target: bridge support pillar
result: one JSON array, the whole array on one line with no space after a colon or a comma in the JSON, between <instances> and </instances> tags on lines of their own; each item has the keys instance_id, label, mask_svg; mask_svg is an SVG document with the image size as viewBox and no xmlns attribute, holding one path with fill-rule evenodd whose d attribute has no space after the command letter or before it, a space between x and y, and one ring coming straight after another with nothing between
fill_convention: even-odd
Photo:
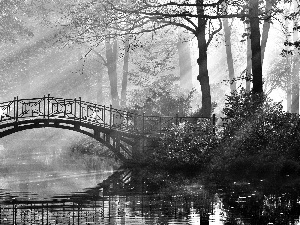
<instances>
[{"instance_id":1,"label":"bridge support pillar","mask_svg":"<svg viewBox=\"0 0 300 225\"><path fill-rule=\"evenodd\" d=\"M75 123L74 126L74 127L76 130L80 130L80 124L79 123Z\"/></svg>"},{"instance_id":2,"label":"bridge support pillar","mask_svg":"<svg viewBox=\"0 0 300 225\"><path fill-rule=\"evenodd\" d=\"M118 152L120 152L120 136L121 135L117 134L115 140L115 142L116 146L115 146Z\"/></svg>"},{"instance_id":3,"label":"bridge support pillar","mask_svg":"<svg viewBox=\"0 0 300 225\"><path fill-rule=\"evenodd\" d=\"M94 129L94 136L95 138L99 138L100 136L100 131L98 129Z\"/></svg>"},{"instance_id":4,"label":"bridge support pillar","mask_svg":"<svg viewBox=\"0 0 300 225\"><path fill-rule=\"evenodd\" d=\"M142 137L141 139L135 140L134 145L132 147L132 157L133 161L139 162L142 159L143 155L143 145L144 141Z\"/></svg>"},{"instance_id":5,"label":"bridge support pillar","mask_svg":"<svg viewBox=\"0 0 300 225\"><path fill-rule=\"evenodd\" d=\"M158 138L156 137L144 137L137 140L136 140L135 144L132 149L132 157L134 161L145 159L147 157L151 157L151 155L153 152L154 148L156 148L158 143Z\"/></svg>"}]
</instances>

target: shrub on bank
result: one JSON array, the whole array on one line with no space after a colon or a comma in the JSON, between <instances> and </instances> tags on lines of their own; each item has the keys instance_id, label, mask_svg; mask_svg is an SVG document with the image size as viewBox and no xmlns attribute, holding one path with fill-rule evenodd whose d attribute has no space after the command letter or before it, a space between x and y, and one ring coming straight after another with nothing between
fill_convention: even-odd
<instances>
[{"instance_id":1,"label":"shrub on bank","mask_svg":"<svg viewBox=\"0 0 300 225\"><path fill-rule=\"evenodd\" d=\"M227 102L224 111L225 116L230 117L230 122L224 130L216 136L212 131L212 127L210 122L205 123L199 122L196 124L184 123L177 126L174 125L159 141L158 146L148 160L158 166L170 169L192 167L199 169L210 175L214 178L218 177L223 180L255 180L267 178L274 180L281 180L287 177L291 177L300 176L300 120L298 115L290 113L284 112L281 104L272 102L270 99L263 95L254 95L243 90L239 93L234 93L227 98Z\"/></svg>"},{"instance_id":2,"label":"shrub on bank","mask_svg":"<svg viewBox=\"0 0 300 225\"><path fill-rule=\"evenodd\" d=\"M224 131L220 140L220 144L217 148L213 149L213 158L210 165L214 173L229 174L235 179L245 179L278 178L288 176L300 176L300 121L298 115L284 112L280 103L274 103L264 95L254 95L243 90L240 94L235 93L228 97L226 106L224 110L225 115L231 118L230 122Z\"/></svg>"},{"instance_id":3,"label":"shrub on bank","mask_svg":"<svg viewBox=\"0 0 300 225\"><path fill-rule=\"evenodd\" d=\"M169 169L189 167L194 167L203 168L209 161L210 156L209 152L217 145L218 139L213 133L213 128L210 121L203 122L203 121L195 124L189 123L182 123L178 125L173 125L173 127L161 137L156 148L149 158L149 160L157 166L165 167Z\"/></svg>"},{"instance_id":4,"label":"shrub on bank","mask_svg":"<svg viewBox=\"0 0 300 225\"><path fill-rule=\"evenodd\" d=\"M86 169L91 170L95 170L103 168L110 167L116 164L116 165L119 164L115 161L115 157L113 153L113 152L104 146L99 142L96 140L89 137L87 137L79 139L70 146L69 151L68 153L70 158L79 161L85 165Z\"/></svg>"}]
</instances>

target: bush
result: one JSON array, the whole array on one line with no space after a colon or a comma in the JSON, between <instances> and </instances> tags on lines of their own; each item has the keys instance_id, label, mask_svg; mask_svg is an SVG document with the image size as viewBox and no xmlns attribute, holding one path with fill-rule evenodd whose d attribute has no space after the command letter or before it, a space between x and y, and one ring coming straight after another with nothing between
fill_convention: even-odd
<instances>
[{"instance_id":1,"label":"bush","mask_svg":"<svg viewBox=\"0 0 300 225\"><path fill-rule=\"evenodd\" d=\"M92 138L88 137L89 138L82 138L80 139L72 145L70 149L72 154L85 155L97 156L102 157L109 157L113 158L113 153L102 144L98 141Z\"/></svg>"},{"instance_id":2,"label":"bush","mask_svg":"<svg viewBox=\"0 0 300 225\"><path fill-rule=\"evenodd\" d=\"M212 125L210 121L201 121L196 124L188 123L182 123L177 126L175 125L159 140L158 145L150 159L155 165L159 165L166 168L170 169L188 167L194 167L203 168L209 161L210 154L211 149L215 147L218 142L216 137L213 133Z\"/></svg>"},{"instance_id":3,"label":"bush","mask_svg":"<svg viewBox=\"0 0 300 225\"><path fill-rule=\"evenodd\" d=\"M246 93L243 89L239 94L235 93L230 96L228 96L226 106L224 110L225 115L230 118L230 122L227 126L222 135L219 147L213 150L214 157L211 165L213 170L230 174L237 174L241 177L246 178L256 178L285 176L293 170L285 165L292 163L294 169L299 167L300 151L300 121L298 115L284 112L280 103L275 103L263 95L255 95L251 93Z\"/></svg>"},{"instance_id":4,"label":"bush","mask_svg":"<svg viewBox=\"0 0 300 225\"><path fill-rule=\"evenodd\" d=\"M79 139L74 143L70 147L70 152L68 153L70 158L81 162L82 163L83 163L88 170L95 170L100 168L104 168L108 166L111 167L109 166L117 165L114 154L113 152L96 140L89 137L85 137Z\"/></svg>"},{"instance_id":5,"label":"bush","mask_svg":"<svg viewBox=\"0 0 300 225\"><path fill-rule=\"evenodd\" d=\"M187 93L183 94L185 91L181 89L178 85L173 84L176 78L176 77L171 78L169 77L162 77L162 78L154 82L146 88L142 90L134 90L130 93L132 97L128 103L127 109L126 107L125 110L141 115L144 113L148 116L152 115L155 116L174 116L177 114L180 116L188 116L191 112L191 103L194 97L196 90L194 89Z\"/></svg>"}]
</instances>

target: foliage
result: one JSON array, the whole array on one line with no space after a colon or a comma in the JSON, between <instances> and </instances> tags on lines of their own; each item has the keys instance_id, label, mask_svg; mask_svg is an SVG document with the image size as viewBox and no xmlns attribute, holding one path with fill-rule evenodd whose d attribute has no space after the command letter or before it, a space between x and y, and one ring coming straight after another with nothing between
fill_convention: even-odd
<instances>
[{"instance_id":1,"label":"foliage","mask_svg":"<svg viewBox=\"0 0 300 225\"><path fill-rule=\"evenodd\" d=\"M236 179L272 177L271 178L294 175L300 175L300 166L299 162L300 156L300 120L298 115L284 112L280 103L275 103L263 95L254 95L252 92L248 93L243 90L239 94L235 93L228 97L224 112L226 116L230 117L230 121L224 131L220 140L220 144L212 153L214 157L211 165L213 170L221 173L232 174Z\"/></svg>"},{"instance_id":2,"label":"foliage","mask_svg":"<svg viewBox=\"0 0 300 225\"><path fill-rule=\"evenodd\" d=\"M210 121L207 120L203 121L198 121L197 124L187 123L182 123L178 125L174 125L160 140L158 146L151 157L156 165L160 165L169 169L180 168L184 168L197 167L202 168L209 162L210 154L211 149L215 147L218 143L218 138L213 134L213 130Z\"/></svg>"},{"instance_id":3,"label":"foliage","mask_svg":"<svg viewBox=\"0 0 300 225\"><path fill-rule=\"evenodd\" d=\"M222 181L231 181L256 180L268 178L269 180L281 182L287 178L296 177L300 175L300 120L299 115L284 112L280 103L273 102L263 94L254 94L241 89L240 93L233 93L227 97L227 102L223 112L230 120L226 128L220 133L214 135L210 122L198 122L197 124L183 123L173 127L159 140L158 145L149 159L156 167L159 166L172 170L178 168L195 168L204 170L209 178L210 174L214 180L218 177Z\"/></svg>"},{"instance_id":4,"label":"foliage","mask_svg":"<svg viewBox=\"0 0 300 225\"><path fill-rule=\"evenodd\" d=\"M144 95L141 95L141 90L135 90L131 93L132 97L128 105L128 110L134 109L135 113L142 114L144 111L146 115L174 116L177 114L180 116L185 116L190 114L191 107L191 103L195 90L192 91L186 95L180 94L181 91L177 85L173 85L173 82L178 78L172 77L160 77L162 78L154 82L148 87L143 90Z\"/></svg>"},{"instance_id":5,"label":"foliage","mask_svg":"<svg viewBox=\"0 0 300 225\"><path fill-rule=\"evenodd\" d=\"M166 32L171 33L170 29L164 29L153 34L144 34L132 41L130 45L131 49L133 49L134 57L131 57L131 63L132 67L130 71L130 77L129 79L132 84L145 88L153 83L153 81L158 80L160 76L168 76L172 77L176 71L178 67L178 62L176 55L176 43L177 39L170 40L169 36L165 36ZM173 31L171 34L174 36L178 35Z\"/></svg>"},{"instance_id":6,"label":"foliage","mask_svg":"<svg viewBox=\"0 0 300 225\"><path fill-rule=\"evenodd\" d=\"M244 89L242 88L240 92L234 92L230 94L232 95L227 95L226 98L225 109L224 107L223 112L227 118L228 117L234 119L246 118L252 115L257 114L260 109L262 109L267 106L268 103L270 103L270 99L268 99L262 94L253 94L252 92L248 92ZM264 103L263 102L267 104L262 107L261 108L261 103Z\"/></svg>"},{"instance_id":7,"label":"foliage","mask_svg":"<svg viewBox=\"0 0 300 225\"><path fill-rule=\"evenodd\" d=\"M105 168L105 166L116 166L117 164L114 158L113 152L108 149L105 147L99 142L94 139L90 138L82 138L75 142L74 142L70 148L69 157L74 160L78 161L83 164L84 164L87 170L97 170Z\"/></svg>"},{"instance_id":8,"label":"foliage","mask_svg":"<svg viewBox=\"0 0 300 225\"><path fill-rule=\"evenodd\" d=\"M268 76L266 77L265 82L266 89L269 88L268 92L271 93L274 89L279 88L286 91L288 89L290 76L291 74L292 62L286 58L284 57L279 57L275 59L274 59L272 64L269 68Z\"/></svg>"},{"instance_id":9,"label":"foliage","mask_svg":"<svg viewBox=\"0 0 300 225\"><path fill-rule=\"evenodd\" d=\"M83 138L72 144L70 149L72 154L87 155L93 155L101 157L112 157L113 155L113 153L109 150L104 147L101 143L94 139L90 138Z\"/></svg>"}]
</instances>

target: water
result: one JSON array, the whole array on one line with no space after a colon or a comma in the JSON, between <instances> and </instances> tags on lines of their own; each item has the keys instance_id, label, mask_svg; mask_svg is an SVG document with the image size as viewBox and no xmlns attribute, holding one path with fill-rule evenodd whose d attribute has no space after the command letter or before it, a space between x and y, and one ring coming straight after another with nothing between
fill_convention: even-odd
<instances>
[{"instance_id":1,"label":"water","mask_svg":"<svg viewBox=\"0 0 300 225\"><path fill-rule=\"evenodd\" d=\"M165 172L159 172L136 170L117 170L112 160L95 158L91 156L70 155L69 148L71 143L78 137L67 133L50 133L52 137L46 140L41 138L50 134L44 132L34 133L35 141L30 137L24 138L28 133L19 134L2 140L0 148L0 224L132 224L211 224L299 224L300 206L300 196L296 189L276 190L269 191L265 187L263 179L260 184L244 183L236 183L226 186L219 186L201 183L199 179L188 179L182 174L169 174ZM54 145L52 140L56 140Z\"/></svg>"}]
</instances>

